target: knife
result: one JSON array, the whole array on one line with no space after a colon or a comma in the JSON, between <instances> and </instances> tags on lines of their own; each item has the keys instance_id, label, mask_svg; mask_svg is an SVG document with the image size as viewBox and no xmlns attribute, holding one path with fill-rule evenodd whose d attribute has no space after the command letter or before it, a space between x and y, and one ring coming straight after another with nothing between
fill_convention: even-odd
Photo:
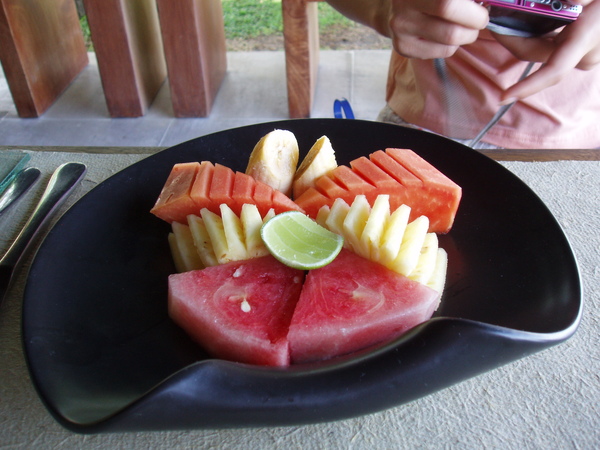
<instances>
[{"instance_id":1,"label":"knife","mask_svg":"<svg viewBox=\"0 0 600 450\"><path fill-rule=\"evenodd\" d=\"M48 185L34 211L9 249L0 260L0 304L1 304L9 287L16 266L27 248L50 215L58 206L64 202L72 190L83 177L86 171L86 165L78 163L65 163L57 168L50 179Z\"/></svg>"},{"instance_id":2,"label":"knife","mask_svg":"<svg viewBox=\"0 0 600 450\"><path fill-rule=\"evenodd\" d=\"M40 174L39 168L28 168L19 172L13 179L6 189L0 196L0 215L25 192L30 188L32 184L36 181Z\"/></svg>"}]
</instances>

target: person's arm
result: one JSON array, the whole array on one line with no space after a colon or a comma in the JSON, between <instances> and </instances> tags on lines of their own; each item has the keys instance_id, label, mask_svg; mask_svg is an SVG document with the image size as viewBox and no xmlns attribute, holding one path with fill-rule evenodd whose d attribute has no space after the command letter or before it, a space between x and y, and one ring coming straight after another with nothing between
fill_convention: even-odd
<instances>
[{"instance_id":1,"label":"person's arm","mask_svg":"<svg viewBox=\"0 0 600 450\"><path fill-rule=\"evenodd\" d=\"M372 28L382 34L391 38L396 51L406 57L425 59L442 58L450 56L461 46L475 41L480 31L487 25L489 18L487 10L482 6L471 0L326 0L330 5L349 18Z\"/></svg>"},{"instance_id":2,"label":"person's arm","mask_svg":"<svg viewBox=\"0 0 600 450\"><path fill-rule=\"evenodd\" d=\"M559 82L568 77L572 69L590 70L597 67L600 63L600 0L594 0L585 5L583 11L577 20L563 28L558 34L552 37L540 38L522 38L496 35L496 39L519 59L545 63L540 69L525 79L506 90L503 95L503 103L507 104L519 99L527 97Z\"/></svg>"}]
</instances>

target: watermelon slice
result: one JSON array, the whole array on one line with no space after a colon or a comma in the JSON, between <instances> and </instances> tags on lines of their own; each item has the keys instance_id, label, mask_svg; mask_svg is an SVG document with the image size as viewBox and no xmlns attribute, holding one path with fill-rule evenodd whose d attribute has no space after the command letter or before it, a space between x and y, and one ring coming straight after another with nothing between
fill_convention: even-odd
<instances>
[{"instance_id":1,"label":"watermelon slice","mask_svg":"<svg viewBox=\"0 0 600 450\"><path fill-rule=\"evenodd\" d=\"M169 279L168 307L171 318L208 352L218 358L252 364L275 366L287 366L290 362L289 347L287 337L289 324L302 287L304 272L285 266L269 255L242 261L237 261L200 270L171 275Z\"/></svg>"},{"instance_id":2,"label":"watermelon slice","mask_svg":"<svg viewBox=\"0 0 600 450\"><path fill-rule=\"evenodd\" d=\"M297 204L283 194L245 174L236 172L225 166L204 161L200 163L181 163L174 166L151 212L158 217L170 223L174 222L187 223L187 216L191 214L198 214L203 207L216 214L220 214L219 204L226 203L239 217L243 203L255 204L263 215L272 208L277 214L291 210L304 211Z\"/></svg>"},{"instance_id":3,"label":"watermelon slice","mask_svg":"<svg viewBox=\"0 0 600 450\"><path fill-rule=\"evenodd\" d=\"M370 154L369 159L362 157L350 162L351 169L346 166L339 166L317 180L314 187L309 188L294 201L310 216L316 219L319 209L323 206L331 206L337 197L352 205L355 195L364 194L372 207L378 195L385 194L390 196L390 206L393 211L403 204L411 207L411 221L422 215L427 216L430 222L429 232L447 233L452 226L460 201L462 192L459 186L410 149L389 149Z\"/></svg>"},{"instance_id":4,"label":"watermelon slice","mask_svg":"<svg viewBox=\"0 0 600 450\"><path fill-rule=\"evenodd\" d=\"M288 337L290 346L292 363L302 363L326 359L350 353L381 343L390 341L431 317L439 302L439 294L432 289L344 249L332 263L322 268L310 271L307 276L290 325Z\"/></svg>"}]
</instances>

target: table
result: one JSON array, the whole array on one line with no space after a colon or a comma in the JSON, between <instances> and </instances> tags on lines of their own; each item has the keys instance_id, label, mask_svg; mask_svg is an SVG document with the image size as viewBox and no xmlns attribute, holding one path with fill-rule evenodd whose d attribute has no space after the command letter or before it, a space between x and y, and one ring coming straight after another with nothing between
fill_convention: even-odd
<instances>
[{"instance_id":1,"label":"table","mask_svg":"<svg viewBox=\"0 0 600 450\"><path fill-rule=\"evenodd\" d=\"M565 343L494 370L408 404L375 414L343 421L306 426L231 430L210 430L115 434L85 436L74 434L60 427L45 410L29 380L20 341L20 306L26 272L22 267L11 291L0 308L0 441L4 446L19 448L178 448L374 448L597 448L600 444L600 233L598 226L600 219L600 163L597 151L563 152L519 152L521 159L552 159L548 161L501 161L503 165L525 181L545 202L558 219L570 240L581 269L585 299L584 315L579 330ZM77 149L55 147L33 149L30 164L41 169L43 181L47 181L52 171L63 162L78 161L89 165L86 177L59 212L63 211L85 193L113 173L161 149L157 148L130 149ZM44 183L38 183L19 204L0 218L0 252L5 250L43 190ZM498 159L516 159L510 152L498 152L493 155ZM26 257L24 268L31 260L31 250ZM570 156L578 160L566 160Z\"/></svg>"}]
</instances>

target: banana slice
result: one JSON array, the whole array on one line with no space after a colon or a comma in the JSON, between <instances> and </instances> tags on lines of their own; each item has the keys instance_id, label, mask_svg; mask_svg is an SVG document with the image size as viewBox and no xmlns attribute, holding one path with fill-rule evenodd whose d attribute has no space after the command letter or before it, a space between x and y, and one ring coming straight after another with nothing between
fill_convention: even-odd
<instances>
[{"instance_id":1,"label":"banana slice","mask_svg":"<svg viewBox=\"0 0 600 450\"><path fill-rule=\"evenodd\" d=\"M315 143L309 151L296 172L293 183L293 198L297 198L310 187L314 187L316 179L332 170L338 165L336 160L335 153L330 141L326 136L322 136Z\"/></svg>"},{"instance_id":2,"label":"banana slice","mask_svg":"<svg viewBox=\"0 0 600 450\"><path fill-rule=\"evenodd\" d=\"M246 174L250 175L256 179L289 196L292 194L292 185L299 158L299 150L297 141L294 134L290 131L277 129L264 136L256 145L251 153L246 171Z\"/></svg>"}]
</instances>

